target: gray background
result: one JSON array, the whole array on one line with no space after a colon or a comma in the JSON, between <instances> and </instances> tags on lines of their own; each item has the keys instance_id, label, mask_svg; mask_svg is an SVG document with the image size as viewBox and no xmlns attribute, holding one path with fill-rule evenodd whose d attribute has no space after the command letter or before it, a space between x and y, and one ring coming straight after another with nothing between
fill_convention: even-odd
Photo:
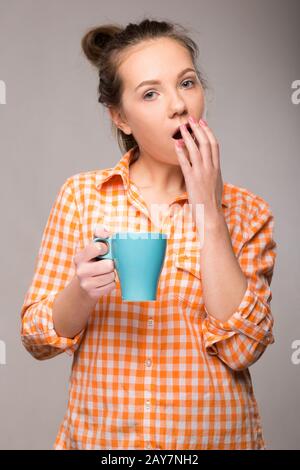
<instances>
[{"instance_id":1,"label":"gray background","mask_svg":"<svg viewBox=\"0 0 300 470\"><path fill-rule=\"evenodd\" d=\"M47 218L58 191L65 179L76 173L115 165L121 156L117 143L113 138L107 113L97 102L98 75L80 51L80 39L88 27L115 21L123 25L140 20L144 15L178 22L187 27L200 48L199 62L209 80L212 90L207 119L220 143L223 180L247 188L268 200L275 216L275 238L278 244L278 253L272 285L275 344L268 347L261 359L250 368L255 392L261 413L266 441L268 449L300 449L300 444L300 366L292 363L292 341L300 339L299 296L299 190L300 104L292 104L292 82L300 79L299 0L208 0L163 2L154 0L147 1L45 0L0 0L0 79L6 83L6 104L0 104L1 193L1 297L0 340L6 344L6 364L0 365L0 449L51 449L67 405L68 382L72 358L64 354L44 362L36 361L23 347L20 340L20 311L24 296L33 275L34 264Z\"/></svg>"}]
</instances>

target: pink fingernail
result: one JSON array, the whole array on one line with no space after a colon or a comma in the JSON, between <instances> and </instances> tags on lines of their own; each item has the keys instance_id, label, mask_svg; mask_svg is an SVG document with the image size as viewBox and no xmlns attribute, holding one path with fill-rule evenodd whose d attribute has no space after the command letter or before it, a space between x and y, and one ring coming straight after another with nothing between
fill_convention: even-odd
<instances>
[{"instance_id":1,"label":"pink fingernail","mask_svg":"<svg viewBox=\"0 0 300 470\"><path fill-rule=\"evenodd\" d=\"M204 126L208 126L207 122L205 120L201 119L200 118L200 122L199 120L200 124L202 124Z\"/></svg>"},{"instance_id":2,"label":"pink fingernail","mask_svg":"<svg viewBox=\"0 0 300 470\"><path fill-rule=\"evenodd\" d=\"M184 146L184 142L182 141L177 140L176 139L175 144L177 147L178 148L182 148Z\"/></svg>"}]
</instances>

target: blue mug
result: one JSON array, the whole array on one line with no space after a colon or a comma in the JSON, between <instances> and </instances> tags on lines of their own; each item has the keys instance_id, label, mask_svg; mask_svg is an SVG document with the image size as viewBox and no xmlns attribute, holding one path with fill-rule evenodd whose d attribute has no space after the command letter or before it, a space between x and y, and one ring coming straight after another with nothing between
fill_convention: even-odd
<instances>
[{"instance_id":1,"label":"blue mug","mask_svg":"<svg viewBox=\"0 0 300 470\"><path fill-rule=\"evenodd\" d=\"M122 300L127 301L155 301L157 294L157 288L165 257L167 245L167 235L157 232L117 232L111 237L104 238L98 237L93 237L93 242L102 242L106 243L108 250L106 254L97 256L95 260L110 259L114 261L115 267L120 281Z\"/></svg>"}]
</instances>

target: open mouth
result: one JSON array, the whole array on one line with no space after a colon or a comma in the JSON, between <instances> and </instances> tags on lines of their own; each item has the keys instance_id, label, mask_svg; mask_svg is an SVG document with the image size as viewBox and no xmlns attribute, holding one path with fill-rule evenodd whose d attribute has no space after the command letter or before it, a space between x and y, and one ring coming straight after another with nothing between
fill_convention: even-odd
<instances>
[{"instance_id":1,"label":"open mouth","mask_svg":"<svg viewBox=\"0 0 300 470\"><path fill-rule=\"evenodd\" d=\"M183 139L180 129L179 129L173 134L172 138L176 140ZM195 138L191 128L189 124L187 122L186 127L187 129L190 133L194 139L195 141Z\"/></svg>"}]
</instances>

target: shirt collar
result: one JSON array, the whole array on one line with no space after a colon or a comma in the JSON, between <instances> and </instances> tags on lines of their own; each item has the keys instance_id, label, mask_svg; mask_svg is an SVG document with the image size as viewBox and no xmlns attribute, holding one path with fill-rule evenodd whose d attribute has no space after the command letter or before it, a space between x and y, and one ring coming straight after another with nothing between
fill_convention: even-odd
<instances>
[{"instance_id":1,"label":"shirt collar","mask_svg":"<svg viewBox=\"0 0 300 470\"><path fill-rule=\"evenodd\" d=\"M135 151L137 147L135 146L128 150L122 157L115 166L101 171L96 173L96 187L99 191L103 183L107 181L111 178L116 175L120 175L122 179L124 186L127 191L130 183L129 176L129 168L130 164L134 157ZM178 200L188 199L187 191L176 198L176 202ZM223 189L222 200L222 206L227 207L229 206L225 201L225 192ZM225 187L226 182L223 186Z\"/></svg>"},{"instance_id":2,"label":"shirt collar","mask_svg":"<svg viewBox=\"0 0 300 470\"><path fill-rule=\"evenodd\" d=\"M120 175L122 179L126 191L129 186L129 166L134 156L134 151L136 147L133 147L122 156L122 157L114 167L102 170L99 172L97 172L96 179L96 187L99 191L103 183L107 181L111 178L116 175Z\"/></svg>"}]
</instances>

